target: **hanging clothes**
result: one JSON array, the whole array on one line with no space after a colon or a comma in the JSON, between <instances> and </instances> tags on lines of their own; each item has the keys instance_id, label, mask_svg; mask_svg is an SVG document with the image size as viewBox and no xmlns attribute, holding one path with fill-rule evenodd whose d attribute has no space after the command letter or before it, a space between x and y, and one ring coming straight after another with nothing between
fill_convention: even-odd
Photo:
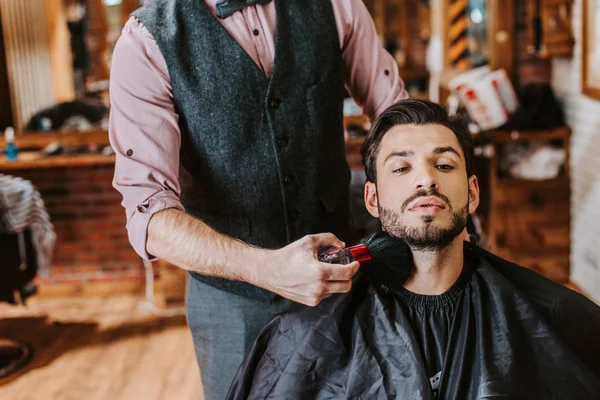
<instances>
[{"instance_id":1,"label":"hanging clothes","mask_svg":"<svg viewBox=\"0 0 600 400\"><path fill-rule=\"evenodd\" d=\"M31 240L36 254L37 266L40 276L47 277L49 273L52 251L56 239L56 235L43 201L39 192L30 181L21 178L0 174L0 233L18 233L23 235L26 230L31 230Z\"/></svg>"}]
</instances>

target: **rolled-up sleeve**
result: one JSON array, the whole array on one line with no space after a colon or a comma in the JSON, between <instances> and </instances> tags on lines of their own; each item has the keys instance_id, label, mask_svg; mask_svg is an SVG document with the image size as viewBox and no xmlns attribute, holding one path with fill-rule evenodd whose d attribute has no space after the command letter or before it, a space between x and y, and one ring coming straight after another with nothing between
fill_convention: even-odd
<instances>
[{"instance_id":1,"label":"rolled-up sleeve","mask_svg":"<svg viewBox=\"0 0 600 400\"><path fill-rule=\"evenodd\" d=\"M172 91L166 63L156 43L146 28L133 17L126 24L114 50L111 69L110 90L111 109L109 123L109 135L111 145L116 154L116 160L113 185L123 196L122 204L125 208L129 240L135 251L143 258L149 260L155 259L146 250L147 230L150 219L156 213L168 208L184 209L179 199L180 191L178 180L181 137L172 97Z\"/></svg>"},{"instance_id":2,"label":"rolled-up sleeve","mask_svg":"<svg viewBox=\"0 0 600 400\"><path fill-rule=\"evenodd\" d=\"M395 60L384 48L379 38L373 21L368 10L362 0L333 0L332 2L339 36L346 75L346 87L358 104L363 107L363 113L373 119L377 118L383 111L396 102L408 97L404 82L399 74L399 69Z\"/></svg>"}]
</instances>

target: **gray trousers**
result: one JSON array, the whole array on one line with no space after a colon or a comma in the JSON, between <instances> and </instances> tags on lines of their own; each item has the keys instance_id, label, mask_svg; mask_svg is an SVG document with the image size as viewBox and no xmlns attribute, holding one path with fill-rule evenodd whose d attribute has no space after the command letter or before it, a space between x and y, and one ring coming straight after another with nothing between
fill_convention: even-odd
<instances>
[{"instance_id":1,"label":"gray trousers","mask_svg":"<svg viewBox=\"0 0 600 400\"><path fill-rule=\"evenodd\" d=\"M191 331L201 376L205 400L220 400L224 399L231 383L245 355L251 347L260 331L271 319L289 306L292 302L279 298L271 303L261 302L214 288L195 279L188 272L186 290L186 314L188 325Z\"/></svg>"}]
</instances>

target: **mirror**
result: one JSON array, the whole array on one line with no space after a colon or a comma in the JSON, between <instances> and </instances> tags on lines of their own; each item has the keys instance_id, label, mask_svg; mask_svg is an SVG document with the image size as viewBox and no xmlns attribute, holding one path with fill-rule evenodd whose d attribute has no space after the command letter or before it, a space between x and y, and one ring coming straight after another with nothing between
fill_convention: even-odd
<instances>
[{"instance_id":1,"label":"mirror","mask_svg":"<svg viewBox=\"0 0 600 400\"><path fill-rule=\"evenodd\" d=\"M516 33L515 18L517 7L520 3L515 0L440 0L442 5L441 35L444 45L445 63L446 69L454 72L467 70L487 64L494 70L503 69L508 73L509 77L513 78L516 40Z\"/></svg>"},{"instance_id":2,"label":"mirror","mask_svg":"<svg viewBox=\"0 0 600 400\"><path fill-rule=\"evenodd\" d=\"M71 39L71 51L73 62L75 92L79 98L87 92L95 92L107 89L112 52L123 27L132 12L143 4L145 0L64 0L66 21Z\"/></svg>"},{"instance_id":3,"label":"mirror","mask_svg":"<svg viewBox=\"0 0 600 400\"><path fill-rule=\"evenodd\" d=\"M44 24L48 31L47 40L48 62L32 54L26 65L34 65L39 71L44 70L46 75L51 75L50 80L45 76L28 76L35 87L45 87L48 94L32 100L32 96L25 92L25 88L16 87L12 102L17 104L14 122L18 130L27 132L34 131L66 131L107 130L109 99L108 90L112 52L123 27L132 12L144 3L144 0L35 0L40 2L43 10L39 14L32 10L27 12L23 24L23 30L32 23ZM25 41L20 47L12 50L16 55L22 47L31 45ZM12 82L21 82L13 77Z\"/></svg>"},{"instance_id":4,"label":"mirror","mask_svg":"<svg viewBox=\"0 0 600 400\"><path fill-rule=\"evenodd\" d=\"M471 66L475 68L489 63L488 31L487 27L488 15L486 0L469 0L467 24L467 34L468 48Z\"/></svg>"},{"instance_id":5,"label":"mirror","mask_svg":"<svg viewBox=\"0 0 600 400\"><path fill-rule=\"evenodd\" d=\"M583 0L582 26L583 26L582 34L583 38L582 45L582 89L583 93L600 101L600 1L596 0Z\"/></svg>"},{"instance_id":6,"label":"mirror","mask_svg":"<svg viewBox=\"0 0 600 400\"><path fill-rule=\"evenodd\" d=\"M431 0L363 0L372 17L379 37L386 50L393 56L398 65L400 73L411 97L427 97L427 89L429 73L426 67L426 54L431 32Z\"/></svg>"},{"instance_id":7,"label":"mirror","mask_svg":"<svg viewBox=\"0 0 600 400\"><path fill-rule=\"evenodd\" d=\"M469 69L481 66L489 63L488 28L488 6L486 0L459 0L455 1L450 1L448 5L448 22L447 33L448 31L447 57L449 65L455 67L462 69Z\"/></svg>"}]
</instances>

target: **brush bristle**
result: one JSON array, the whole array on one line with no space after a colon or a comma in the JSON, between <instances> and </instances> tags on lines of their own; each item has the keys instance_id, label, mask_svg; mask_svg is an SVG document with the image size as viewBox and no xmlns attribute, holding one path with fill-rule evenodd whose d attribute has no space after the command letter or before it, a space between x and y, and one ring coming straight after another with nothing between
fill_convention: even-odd
<instances>
[{"instance_id":1,"label":"brush bristle","mask_svg":"<svg viewBox=\"0 0 600 400\"><path fill-rule=\"evenodd\" d=\"M362 241L369 249L373 260L362 269L370 280L384 289L384 290L399 291L403 284L410 275L413 264L413 259L411 250L404 240L392 236L384 232L379 232L371 235Z\"/></svg>"}]
</instances>

